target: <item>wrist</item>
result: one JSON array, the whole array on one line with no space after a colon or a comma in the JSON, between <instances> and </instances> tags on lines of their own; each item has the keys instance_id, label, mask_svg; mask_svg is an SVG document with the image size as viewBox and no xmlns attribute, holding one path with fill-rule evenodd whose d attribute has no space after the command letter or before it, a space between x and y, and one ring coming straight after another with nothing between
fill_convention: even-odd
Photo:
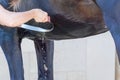
<instances>
[{"instance_id":1,"label":"wrist","mask_svg":"<svg viewBox=\"0 0 120 80\"><path fill-rule=\"evenodd\" d=\"M33 19L35 19L38 12L38 9L32 9L31 12L32 10L32 15Z\"/></svg>"},{"instance_id":2,"label":"wrist","mask_svg":"<svg viewBox=\"0 0 120 80\"><path fill-rule=\"evenodd\" d=\"M32 15L32 19L34 19L36 14L36 11L33 9L31 10L30 11Z\"/></svg>"}]
</instances>

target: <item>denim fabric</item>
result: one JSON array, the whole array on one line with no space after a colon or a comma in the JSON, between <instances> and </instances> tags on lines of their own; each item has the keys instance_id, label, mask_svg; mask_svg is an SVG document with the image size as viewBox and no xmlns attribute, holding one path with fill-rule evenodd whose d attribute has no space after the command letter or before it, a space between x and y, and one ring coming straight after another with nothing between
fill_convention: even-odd
<instances>
[{"instance_id":1,"label":"denim fabric","mask_svg":"<svg viewBox=\"0 0 120 80\"><path fill-rule=\"evenodd\" d=\"M2 40L4 33L3 26L0 25L0 45L1 45L3 38ZM6 8L10 5L8 5L8 0L0 0L0 4L5 8Z\"/></svg>"},{"instance_id":2,"label":"denim fabric","mask_svg":"<svg viewBox=\"0 0 120 80\"><path fill-rule=\"evenodd\" d=\"M23 63L22 59L21 48L20 44L21 44L19 36L18 37L16 28L12 28L6 27L0 25L0 45L5 55L6 59L8 63L10 75L10 80L24 80L24 74ZM53 54L54 46L53 41L46 41L42 47L43 44L41 40L34 40L35 44L37 57L38 67L38 80L53 80ZM0 4L5 8L8 9L9 3L8 5L8 0L0 0ZM48 70L43 69L45 64L48 69ZM43 49L44 46L44 50Z\"/></svg>"},{"instance_id":3,"label":"denim fabric","mask_svg":"<svg viewBox=\"0 0 120 80\"><path fill-rule=\"evenodd\" d=\"M102 10L104 17L103 15L105 23L108 28L110 31L114 40L116 47L119 60L120 63L120 0L109 0L111 1L105 0L96 0L97 3L101 9L101 12Z\"/></svg>"},{"instance_id":4,"label":"denim fabric","mask_svg":"<svg viewBox=\"0 0 120 80\"><path fill-rule=\"evenodd\" d=\"M8 8L9 4L8 5L8 0L0 0L0 4L5 8Z\"/></svg>"},{"instance_id":5,"label":"denim fabric","mask_svg":"<svg viewBox=\"0 0 120 80\"><path fill-rule=\"evenodd\" d=\"M3 34L4 34L3 29L0 28L0 46L2 44L2 40Z\"/></svg>"}]
</instances>

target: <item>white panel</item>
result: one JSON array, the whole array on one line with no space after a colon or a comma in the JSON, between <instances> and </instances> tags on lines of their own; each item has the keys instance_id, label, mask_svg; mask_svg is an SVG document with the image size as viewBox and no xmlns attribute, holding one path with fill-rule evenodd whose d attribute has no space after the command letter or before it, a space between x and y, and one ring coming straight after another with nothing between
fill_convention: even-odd
<instances>
[{"instance_id":1,"label":"white panel","mask_svg":"<svg viewBox=\"0 0 120 80\"><path fill-rule=\"evenodd\" d=\"M4 55L2 49L1 51L1 46L0 48L0 80L10 80L9 73L9 71L6 59Z\"/></svg>"},{"instance_id":2,"label":"white panel","mask_svg":"<svg viewBox=\"0 0 120 80\"><path fill-rule=\"evenodd\" d=\"M55 75L55 80L59 80L60 77L60 80L86 80L86 62L87 46L87 42L86 44L87 40L85 39L75 39L73 40L67 40L59 41L55 41L55 46L54 61L54 69L56 74ZM65 74L60 74L63 73ZM64 77L61 77L62 76Z\"/></svg>"},{"instance_id":3,"label":"white panel","mask_svg":"<svg viewBox=\"0 0 120 80\"><path fill-rule=\"evenodd\" d=\"M86 52L87 48L86 39L77 39L75 40L70 40L56 41L55 44L55 48L54 59L54 63L55 67L54 67L56 71L85 71L86 69L86 54L87 54Z\"/></svg>"},{"instance_id":4,"label":"white panel","mask_svg":"<svg viewBox=\"0 0 120 80\"><path fill-rule=\"evenodd\" d=\"M115 72L114 74L115 70L115 48L112 37L111 36L109 32L95 36L91 37L88 38L87 43L87 80L113 80L115 79L114 75L115 77Z\"/></svg>"}]
</instances>

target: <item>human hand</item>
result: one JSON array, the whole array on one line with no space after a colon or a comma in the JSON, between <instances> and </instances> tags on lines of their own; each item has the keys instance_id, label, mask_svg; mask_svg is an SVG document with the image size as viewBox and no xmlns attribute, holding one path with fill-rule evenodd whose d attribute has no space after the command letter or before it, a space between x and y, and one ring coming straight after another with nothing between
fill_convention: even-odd
<instances>
[{"instance_id":1,"label":"human hand","mask_svg":"<svg viewBox=\"0 0 120 80\"><path fill-rule=\"evenodd\" d=\"M33 9L34 11L34 20L37 22L44 22L42 23L46 22L50 22L50 16L49 18L48 13L40 9Z\"/></svg>"}]
</instances>

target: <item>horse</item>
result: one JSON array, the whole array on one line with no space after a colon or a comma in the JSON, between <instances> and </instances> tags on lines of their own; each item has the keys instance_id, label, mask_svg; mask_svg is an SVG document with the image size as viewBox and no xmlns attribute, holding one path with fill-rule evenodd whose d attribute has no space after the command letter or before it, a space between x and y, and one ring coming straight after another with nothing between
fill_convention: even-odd
<instances>
[{"instance_id":1,"label":"horse","mask_svg":"<svg viewBox=\"0 0 120 80\"><path fill-rule=\"evenodd\" d=\"M82 38L99 34L100 34L105 32L109 30L105 27L105 25L102 15L103 17L101 10L93 0L28 0L19 0L15 2L15 4L10 7L7 8L8 9L10 8L10 10L18 12L30 10L35 8L39 8L47 12L51 18L51 21L54 25L55 26L53 31L46 33L37 32L20 28L13 28L3 27L1 26L0 30L1 41L0 39L1 44L0 44L5 54L6 58L8 62L10 73L10 79L13 80L24 80L24 77L23 72L24 74L23 66L21 50L21 46L20 45L22 41L22 39L26 37L34 41L37 55L38 69L38 80L53 80L53 42L50 40L60 40L71 39ZM37 23L33 20L30 21L25 24L40 26L39 25L39 23ZM2 1L6 4L8 4L8 1L6 0L0 0ZM44 36L41 35L45 34L44 35ZM44 38L44 40L41 39ZM47 66L47 70L46 68Z\"/></svg>"},{"instance_id":2,"label":"horse","mask_svg":"<svg viewBox=\"0 0 120 80\"><path fill-rule=\"evenodd\" d=\"M40 8L48 13L51 18L51 22L54 23L54 27L55 26L53 31L46 33L45 34L44 38L52 40L63 40L68 39L83 38L89 36L95 35L100 33L105 32L108 30L105 26L104 21L102 15L102 13L98 6L96 5L94 1L90 0L74 0L76 1L70 0L71 1L65 0L66 1L58 0L48 0L42 1L44 0L40 0L36 1L29 1L29 2L32 6L35 4L36 4L36 7L30 8L29 9L29 4L27 2L28 1L21 2L21 6L20 3L18 7L24 11L29 10L35 8ZM29 34L33 35L33 39L34 37L38 37L38 38L42 36L42 33L38 33L33 31L25 31ZM27 23L31 25L39 26L39 24L30 24L33 22L31 21ZM44 4L37 5L39 3L43 3ZM32 5L30 2L34 3ZM22 5L23 3L25 4L23 5ZM28 6L28 9L25 9L27 8ZM18 35L21 36L23 35ZM23 8L24 6L25 8ZM32 36L31 37L32 39ZM26 4L25 3L26 2Z\"/></svg>"}]
</instances>

